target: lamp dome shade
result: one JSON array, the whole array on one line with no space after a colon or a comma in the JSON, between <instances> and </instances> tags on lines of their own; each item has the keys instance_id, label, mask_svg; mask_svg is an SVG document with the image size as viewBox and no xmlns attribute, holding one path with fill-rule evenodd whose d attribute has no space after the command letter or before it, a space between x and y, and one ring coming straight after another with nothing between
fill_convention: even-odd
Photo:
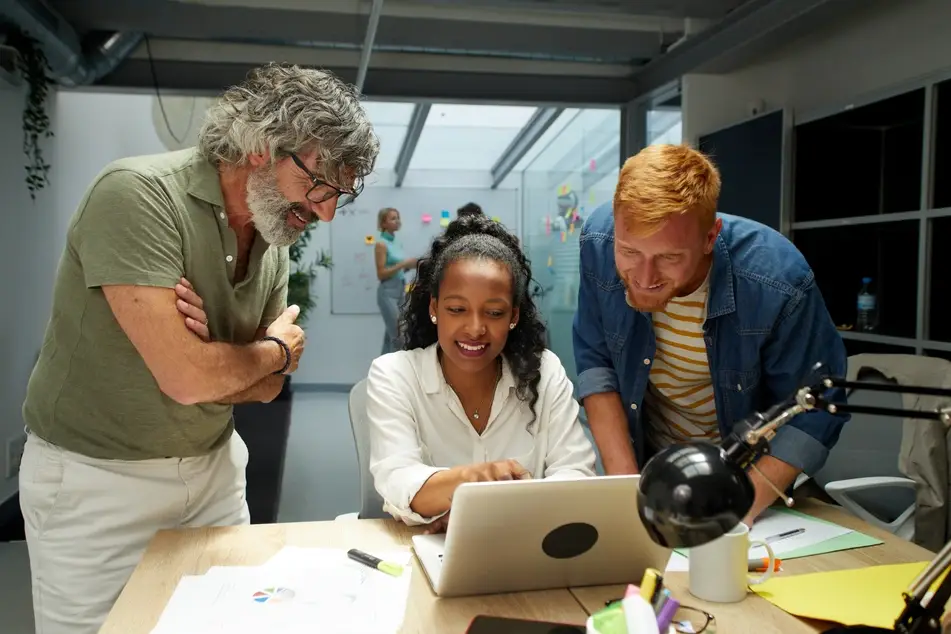
<instances>
[{"instance_id":1,"label":"lamp dome shade","mask_svg":"<svg viewBox=\"0 0 951 634\"><path fill-rule=\"evenodd\" d=\"M719 446L705 441L670 445L650 459L642 471L639 483L638 508L641 520L653 541L666 548L679 548L699 546L720 537L741 522L753 504L755 492L747 473L737 465L729 461Z\"/></svg>"}]
</instances>

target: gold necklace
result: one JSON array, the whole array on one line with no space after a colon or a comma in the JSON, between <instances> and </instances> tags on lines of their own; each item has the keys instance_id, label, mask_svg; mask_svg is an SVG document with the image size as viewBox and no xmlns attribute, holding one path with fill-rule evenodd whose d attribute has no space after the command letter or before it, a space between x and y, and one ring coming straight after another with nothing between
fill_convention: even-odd
<instances>
[{"instance_id":1,"label":"gold necklace","mask_svg":"<svg viewBox=\"0 0 951 634\"><path fill-rule=\"evenodd\" d=\"M495 384L497 386L501 378L502 372L501 360L497 367L497 374ZM443 369L444 378L448 386L456 393L461 405L461 398L456 390L452 384L445 376L445 372ZM475 420L480 420L480 415L479 408L475 407L471 416ZM493 396L495 391L493 388Z\"/></svg>"}]
</instances>

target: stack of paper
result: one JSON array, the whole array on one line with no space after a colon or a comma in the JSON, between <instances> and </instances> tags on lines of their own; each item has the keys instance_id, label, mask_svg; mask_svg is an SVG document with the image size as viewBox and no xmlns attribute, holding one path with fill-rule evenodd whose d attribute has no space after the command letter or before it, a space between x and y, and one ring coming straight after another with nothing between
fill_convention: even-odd
<instances>
[{"instance_id":1,"label":"stack of paper","mask_svg":"<svg viewBox=\"0 0 951 634\"><path fill-rule=\"evenodd\" d=\"M403 574L395 577L350 560L344 550L286 547L264 565L253 567L212 567L204 576L186 576L181 579L152 634L236 634L249 633L290 634L320 632L347 634L395 634L401 627L410 586L410 552L404 551L371 553L375 557L405 565Z\"/></svg>"},{"instance_id":2,"label":"stack of paper","mask_svg":"<svg viewBox=\"0 0 951 634\"><path fill-rule=\"evenodd\" d=\"M780 559L792 559L838 551L881 544L881 540L830 522L822 520L788 509L779 508L765 510L756 521L750 532L751 541L768 540L776 557ZM685 571L689 569L687 549L678 549L672 555L667 567L667 571ZM766 550L759 546L750 550L750 558L764 558L768 556ZM792 537L779 538L785 533L802 529L800 533Z\"/></svg>"}]
</instances>

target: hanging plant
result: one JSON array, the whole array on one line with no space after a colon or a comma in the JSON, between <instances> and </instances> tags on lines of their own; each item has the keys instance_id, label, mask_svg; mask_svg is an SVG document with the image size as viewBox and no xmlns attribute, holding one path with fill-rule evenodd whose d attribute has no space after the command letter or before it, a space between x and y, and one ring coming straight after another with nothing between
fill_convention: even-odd
<instances>
[{"instance_id":1,"label":"hanging plant","mask_svg":"<svg viewBox=\"0 0 951 634\"><path fill-rule=\"evenodd\" d=\"M18 51L18 68L29 86L23 116L23 151L27 158L26 171L26 182L31 198L35 201L36 193L48 185L50 166L44 159L40 140L53 136L50 118L47 112L47 99L50 87L54 83L48 73L50 66L38 40L18 30L13 30L7 37L7 43Z\"/></svg>"}]
</instances>

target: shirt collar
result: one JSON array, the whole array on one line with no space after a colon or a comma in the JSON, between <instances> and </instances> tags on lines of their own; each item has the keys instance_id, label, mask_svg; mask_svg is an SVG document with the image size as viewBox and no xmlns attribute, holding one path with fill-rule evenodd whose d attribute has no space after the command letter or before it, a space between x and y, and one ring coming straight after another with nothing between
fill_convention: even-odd
<instances>
[{"instance_id":1,"label":"shirt collar","mask_svg":"<svg viewBox=\"0 0 951 634\"><path fill-rule=\"evenodd\" d=\"M195 148L189 170L187 190L188 194L216 207L223 208L224 204L218 170L215 165L206 160Z\"/></svg>"},{"instance_id":2,"label":"shirt collar","mask_svg":"<svg viewBox=\"0 0 951 634\"><path fill-rule=\"evenodd\" d=\"M385 231L381 231L380 236L384 239L390 242L394 242L395 238L395 235L391 233Z\"/></svg>"},{"instance_id":3,"label":"shirt collar","mask_svg":"<svg viewBox=\"0 0 951 634\"><path fill-rule=\"evenodd\" d=\"M424 391L428 394L438 393L448 386L439 363L438 354L439 346L437 342L425 349L423 356L423 361L420 375ZM516 388L516 383L509 362L502 356L502 375L499 382L498 389L503 391Z\"/></svg>"},{"instance_id":4,"label":"shirt collar","mask_svg":"<svg viewBox=\"0 0 951 634\"><path fill-rule=\"evenodd\" d=\"M725 314L732 313L736 311L733 280L733 269L728 246L721 232L717 237L714 249L714 257L709 276L708 299L708 309L707 318L714 318Z\"/></svg>"}]
</instances>

